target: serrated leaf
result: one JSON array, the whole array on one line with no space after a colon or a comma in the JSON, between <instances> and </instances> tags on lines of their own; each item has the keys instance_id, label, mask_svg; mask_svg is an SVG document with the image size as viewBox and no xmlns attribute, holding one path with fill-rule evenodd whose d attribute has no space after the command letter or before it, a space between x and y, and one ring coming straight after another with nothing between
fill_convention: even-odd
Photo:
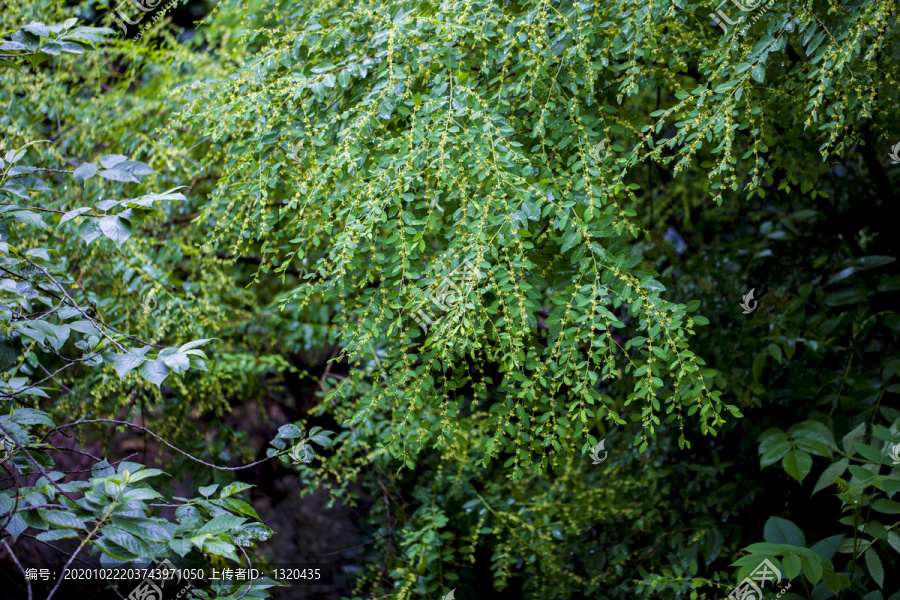
<instances>
[{"instance_id":1,"label":"serrated leaf","mask_svg":"<svg viewBox=\"0 0 900 600\"><path fill-rule=\"evenodd\" d=\"M900 514L900 502L895 501L882 498L873 502L872 507L876 511L887 514Z\"/></svg>"},{"instance_id":2,"label":"serrated leaf","mask_svg":"<svg viewBox=\"0 0 900 600\"><path fill-rule=\"evenodd\" d=\"M866 565L872 577L880 588L884 588L884 569L880 558L873 548L871 547L865 551L865 559Z\"/></svg>"},{"instance_id":3,"label":"serrated leaf","mask_svg":"<svg viewBox=\"0 0 900 600\"><path fill-rule=\"evenodd\" d=\"M186 371L190 368L190 360L187 354L178 349L172 348L168 348L160 352L159 357L170 369L176 373L182 373Z\"/></svg>"},{"instance_id":4,"label":"serrated leaf","mask_svg":"<svg viewBox=\"0 0 900 600\"><path fill-rule=\"evenodd\" d=\"M127 171L116 169L107 169L99 172L99 176L109 180L121 182L131 182L138 183L139 181L136 177Z\"/></svg>"},{"instance_id":5,"label":"serrated leaf","mask_svg":"<svg viewBox=\"0 0 900 600\"><path fill-rule=\"evenodd\" d=\"M801 557L792 553L787 553L782 560L782 565L784 569L784 575L786 579L790 580L795 578L801 572Z\"/></svg>"},{"instance_id":6,"label":"serrated leaf","mask_svg":"<svg viewBox=\"0 0 900 600\"><path fill-rule=\"evenodd\" d=\"M85 243L87 245L101 236L102 234L96 218L90 218L81 222L77 234Z\"/></svg>"},{"instance_id":7,"label":"serrated leaf","mask_svg":"<svg viewBox=\"0 0 900 600\"><path fill-rule=\"evenodd\" d=\"M158 542L167 542L172 539L174 526L166 523L144 517L134 517L130 516L114 515L111 520L114 525L127 532L147 540Z\"/></svg>"},{"instance_id":8,"label":"serrated leaf","mask_svg":"<svg viewBox=\"0 0 900 600\"><path fill-rule=\"evenodd\" d=\"M863 439L866 432L866 422L864 421L857 426L843 437L842 441L842 445L846 453L852 456L855 452L853 446L853 442L858 439Z\"/></svg>"},{"instance_id":9,"label":"serrated leaf","mask_svg":"<svg viewBox=\"0 0 900 600\"><path fill-rule=\"evenodd\" d=\"M35 536L37 540L48 542L63 539L68 539L79 538L80 536L77 530L73 529L56 529L39 533Z\"/></svg>"},{"instance_id":10,"label":"serrated leaf","mask_svg":"<svg viewBox=\"0 0 900 600\"><path fill-rule=\"evenodd\" d=\"M101 532L106 539L123 548L136 556L143 557L152 557L153 553L148 545L142 540L136 536L115 525L107 525L101 529Z\"/></svg>"},{"instance_id":11,"label":"serrated leaf","mask_svg":"<svg viewBox=\"0 0 900 600\"><path fill-rule=\"evenodd\" d=\"M304 436L304 432L301 428L294 424L287 424L279 427L278 432L279 437L283 438L290 439L300 438Z\"/></svg>"},{"instance_id":12,"label":"serrated leaf","mask_svg":"<svg viewBox=\"0 0 900 600\"><path fill-rule=\"evenodd\" d=\"M33 425L40 424L52 427L55 425L46 413L35 409L27 408L16 408L13 413L12 420L18 423L28 425Z\"/></svg>"},{"instance_id":13,"label":"serrated leaf","mask_svg":"<svg viewBox=\"0 0 900 600\"><path fill-rule=\"evenodd\" d=\"M232 495L253 487L253 485L238 481L226 485L219 494L219 498L225 498Z\"/></svg>"},{"instance_id":14,"label":"serrated leaf","mask_svg":"<svg viewBox=\"0 0 900 600\"><path fill-rule=\"evenodd\" d=\"M66 529L85 529L85 523L71 512L65 511L54 511L42 509L38 509L39 516L47 523L56 527Z\"/></svg>"},{"instance_id":15,"label":"serrated leaf","mask_svg":"<svg viewBox=\"0 0 900 600\"><path fill-rule=\"evenodd\" d=\"M101 232L107 237L112 240L120 247L132 235L132 228L129 222L117 216L109 216L99 219L99 227Z\"/></svg>"},{"instance_id":16,"label":"serrated leaf","mask_svg":"<svg viewBox=\"0 0 900 600\"><path fill-rule=\"evenodd\" d=\"M818 558L811 558L806 556L802 556L801 559L803 573L814 587L820 581L823 573L823 568Z\"/></svg>"},{"instance_id":17,"label":"serrated leaf","mask_svg":"<svg viewBox=\"0 0 900 600\"><path fill-rule=\"evenodd\" d=\"M811 495L835 483L834 482L834 477L839 477L845 472L849 464L849 459L843 458L828 466L823 472L816 484Z\"/></svg>"},{"instance_id":18,"label":"serrated leaf","mask_svg":"<svg viewBox=\"0 0 900 600\"><path fill-rule=\"evenodd\" d=\"M764 83L765 73L765 66L762 62L753 67L751 74L752 78L756 81L760 83Z\"/></svg>"},{"instance_id":19,"label":"serrated leaf","mask_svg":"<svg viewBox=\"0 0 900 600\"><path fill-rule=\"evenodd\" d=\"M98 172L98 168L95 163L85 162L75 169L73 173L76 182L83 185L84 181L94 176Z\"/></svg>"},{"instance_id":20,"label":"serrated leaf","mask_svg":"<svg viewBox=\"0 0 900 600\"><path fill-rule=\"evenodd\" d=\"M805 536L798 526L789 520L773 516L767 520L764 529L764 538L767 543L780 543L803 547L806 546Z\"/></svg>"},{"instance_id":21,"label":"serrated leaf","mask_svg":"<svg viewBox=\"0 0 900 600\"><path fill-rule=\"evenodd\" d=\"M112 365L116 371L120 379L124 378L129 372L143 364L147 359L143 356L134 353L120 354L108 353L104 355L104 360Z\"/></svg>"},{"instance_id":22,"label":"serrated leaf","mask_svg":"<svg viewBox=\"0 0 900 600\"><path fill-rule=\"evenodd\" d=\"M110 169L122 162L127 160L127 156L119 154L112 154L108 155L105 155L100 158L100 164L106 169Z\"/></svg>"},{"instance_id":23,"label":"serrated leaf","mask_svg":"<svg viewBox=\"0 0 900 600\"><path fill-rule=\"evenodd\" d=\"M143 378L149 382L160 387L162 382L168 377L169 369L165 363L161 360L151 360L143 363L140 368L140 373Z\"/></svg>"},{"instance_id":24,"label":"serrated leaf","mask_svg":"<svg viewBox=\"0 0 900 600\"><path fill-rule=\"evenodd\" d=\"M216 516L199 529L197 533L198 536L205 534L213 536L226 532L243 524L248 519L229 514L222 514Z\"/></svg>"},{"instance_id":25,"label":"serrated leaf","mask_svg":"<svg viewBox=\"0 0 900 600\"><path fill-rule=\"evenodd\" d=\"M813 463L812 457L807 453L799 450L795 450L788 453L782 461L782 465L785 471L792 477L801 483L810 471Z\"/></svg>"}]
</instances>

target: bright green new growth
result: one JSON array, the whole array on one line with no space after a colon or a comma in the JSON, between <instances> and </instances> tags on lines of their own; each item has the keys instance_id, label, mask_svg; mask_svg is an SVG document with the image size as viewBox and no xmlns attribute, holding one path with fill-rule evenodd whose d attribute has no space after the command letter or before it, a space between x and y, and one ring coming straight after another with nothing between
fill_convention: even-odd
<instances>
[{"instance_id":1,"label":"bright green new growth","mask_svg":"<svg viewBox=\"0 0 900 600\"><path fill-rule=\"evenodd\" d=\"M884 443L898 439L896 417L877 404L889 387L891 338L874 325L889 322L870 299L899 285L887 275L859 284L892 258L834 251L821 235L800 238L833 199L868 184L886 142L896 143L899 94L895 2L775 2L752 11L727 35L710 22L713 4L612 2L312 3L257 0L219 3L191 43L180 44L159 24L163 47L119 41L79 56L48 43L2 71L9 120L1 122L7 150L52 135L56 143L29 148L30 163L63 169L121 154L155 167L143 190L112 191L100 178L46 201L65 213L102 200L190 187L132 230L110 226L86 246L71 222L47 237L25 222L11 227L17 249L60 248L58 272L82 271L103 315L149 343L180 345L148 356L181 367L190 339L220 338L208 351L210 373L133 370L113 357L46 385L59 416L113 415L137 396L164 437L190 438L192 453L220 457L243 432L222 425L224 412L281 393L282 377L302 351L350 359L306 378L323 391L311 419L335 416L342 425L333 451L310 460L311 445L331 446L326 433L284 425L267 451L354 507L363 490L378 499L366 517L375 534L359 591L393 598L436 597L455 585L492 583L536 598L598 596L722 597L765 556L779 555L786 572L835 591L881 587L898 534L862 504L897 480L839 459L821 474L816 492L838 479L839 498L855 512L834 526L847 533L839 552L769 534L793 530L772 516L763 531L748 531L770 469L756 478L755 438L762 468L781 462L794 503L800 482L833 453L834 436L865 421L880 440L859 451L869 469ZM262 527L217 493L216 482L187 500L167 550L233 553L242 528ZM648 226L675 222L681 214L708 219L693 235L744 236L722 248L704 239L700 251L659 275L640 263ZM794 235L813 264L785 261L795 272L766 273L768 314L737 320L739 294L725 297L754 264L769 263ZM29 489L0 493L0 513L62 537L56 511L14 513L18 495L56 493L42 480ZM44 353L66 341L52 328L44 343L11 344L12 375L41 380ZM610 433L610 462L594 470L585 452L607 433L605 419L627 427L644 455L626 451ZM46 416L17 407L0 421L42 460L41 446L15 427L52 427ZM251 520L193 543L186 534L221 508ZM824 359L840 358L867 369L834 386ZM478 271L461 304L438 305L471 265ZM688 452L673 449L675 419L686 449L696 430L719 437ZM38 389L17 376L2 391L20 404ZM0 15L10 32L29 22L31 6ZM700 299L717 326L714 335L688 337L708 320L696 315ZM144 315L138 302L158 286L159 310ZM251 287L231 258L260 265ZM7 445L0 458L30 471L34 467ZM824 378L816 395L798 391L796 379ZM715 355L730 335L743 343L736 356ZM197 413L217 435L191 436ZM872 509L896 515L894 501L877 498ZM889 197L876 179L864 199ZM881 520L888 537L861 534ZM43 286L21 261L15 274ZM715 373L692 350L717 362ZM844 236L852 253L856 230ZM833 176L839 164L853 176Z\"/></svg>"},{"instance_id":2,"label":"bright green new growth","mask_svg":"<svg viewBox=\"0 0 900 600\"><path fill-rule=\"evenodd\" d=\"M683 411L697 419L704 433L712 433L736 407L723 404L709 382L714 373L688 349L688 336L702 319L688 316L688 307L667 302L655 272L643 267L629 240L640 234L621 201L636 199L627 175L639 162L659 156L659 142L637 133L639 114L625 114L611 104L638 93L634 80L613 87L602 83L609 55L640 57L645 51L597 36L599 22L616 17L617 5L520 6L468 1L457 5L386 6L361 3L303 12L297 32L274 33L244 70L207 93L192 112L202 134L221 144L223 183L205 213L219 215L217 240L234 239L233 255L252 249L274 261L276 273L292 266L305 270L304 283L280 299L280 306L299 312L311 301L338 302L345 356L355 365L378 359L370 390L359 396L360 369L343 382L328 401L344 400L342 412L356 423L379 411L392 412L392 435L386 444L394 456L409 461L427 444L452 444L464 434L459 415L477 411L479 425L492 433L480 446L484 464L503 455L516 478L528 467L540 470L593 441L587 431L602 417L624 425L624 412L640 418L645 432L634 441L644 450L664 418L684 429ZM430 302L467 260L479 273L478 281L464 287L465 298L444 314ZM617 356L634 379L634 392L616 400L603 393L603 381L620 376ZM412 317L420 311L436 322L424 334ZM589 152L604 138L612 144L606 157L591 156ZM644 60L661 61L664 55L651 49ZM297 166L289 155L301 141ZM284 202L271 202L272 193L287 196ZM384 346L387 354L377 359L374 348Z\"/></svg>"}]
</instances>

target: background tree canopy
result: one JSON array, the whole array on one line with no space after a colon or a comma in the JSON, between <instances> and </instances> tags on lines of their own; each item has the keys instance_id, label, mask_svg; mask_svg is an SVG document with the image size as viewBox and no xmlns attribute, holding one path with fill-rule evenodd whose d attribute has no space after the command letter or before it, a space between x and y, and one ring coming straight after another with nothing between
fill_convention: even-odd
<instances>
[{"instance_id":1,"label":"background tree canopy","mask_svg":"<svg viewBox=\"0 0 900 600\"><path fill-rule=\"evenodd\" d=\"M145 565L168 559L187 566L333 563L333 583L283 588L275 576L249 583L194 580L183 598L440 598L454 589L457 598L724 598L768 560L781 576L763 585L764 598L900 600L900 403L900 267L896 232L900 153L900 6L894 1L612 2L280 0L141 2L13 0L0 16L0 466L0 575L13 598L126 598L136 581L58 581L64 567ZM56 578L28 580L25 569L40 562L55 566Z\"/></svg>"}]
</instances>

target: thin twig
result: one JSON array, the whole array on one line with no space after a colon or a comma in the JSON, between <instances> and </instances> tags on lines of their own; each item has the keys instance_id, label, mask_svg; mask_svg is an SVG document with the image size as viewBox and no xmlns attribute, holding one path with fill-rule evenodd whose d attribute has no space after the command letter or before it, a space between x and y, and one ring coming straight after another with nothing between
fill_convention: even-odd
<instances>
[{"instance_id":1,"label":"thin twig","mask_svg":"<svg viewBox=\"0 0 900 600\"><path fill-rule=\"evenodd\" d=\"M48 481L66 498L75 505L77 505L75 501L64 491L60 488L57 484L33 457L24 446L22 446L8 430L2 425L0 425L0 431L3 431L8 436L15 446L23 452L29 460Z\"/></svg>"},{"instance_id":2,"label":"thin twig","mask_svg":"<svg viewBox=\"0 0 900 600\"><path fill-rule=\"evenodd\" d=\"M91 419L89 420L82 420L57 427L51 432L88 423L103 423L103 422L123 425L141 430L152 436L170 448L198 463L211 468L224 471L233 471L250 468L259 464L264 463L276 457L280 454L285 454L289 450L285 450L280 453L246 465L237 467L221 467L207 462L197 458L172 445L163 438L146 428L130 422L122 421L111 419Z\"/></svg>"},{"instance_id":3,"label":"thin twig","mask_svg":"<svg viewBox=\"0 0 900 600\"><path fill-rule=\"evenodd\" d=\"M11 547L3 537L2 542L10 554L14 562L19 568L24 576L27 588L28 596L28 600L33 600L32 591L29 578L25 570L20 563L16 556Z\"/></svg>"}]
</instances>

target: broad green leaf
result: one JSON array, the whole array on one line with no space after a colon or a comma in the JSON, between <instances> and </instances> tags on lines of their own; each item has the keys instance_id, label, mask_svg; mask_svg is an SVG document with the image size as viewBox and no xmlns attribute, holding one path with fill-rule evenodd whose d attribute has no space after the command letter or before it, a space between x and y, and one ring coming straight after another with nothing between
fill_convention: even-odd
<instances>
[{"instance_id":1,"label":"broad green leaf","mask_svg":"<svg viewBox=\"0 0 900 600\"><path fill-rule=\"evenodd\" d=\"M56 527L67 529L85 529L85 523L71 512L54 510L38 509L39 516L46 522Z\"/></svg>"},{"instance_id":2,"label":"broad green leaf","mask_svg":"<svg viewBox=\"0 0 900 600\"><path fill-rule=\"evenodd\" d=\"M117 354L109 352L103 355L104 360L113 366L117 373L120 379L125 377L129 372L143 364L147 359L143 356L131 353L125 354Z\"/></svg>"},{"instance_id":3,"label":"broad green leaf","mask_svg":"<svg viewBox=\"0 0 900 600\"><path fill-rule=\"evenodd\" d=\"M219 494L219 498L224 498L251 488L254 486L240 481L236 481L225 486Z\"/></svg>"},{"instance_id":4,"label":"broad green leaf","mask_svg":"<svg viewBox=\"0 0 900 600\"><path fill-rule=\"evenodd\" d=\"M810 472L813 462L812 458L808 453L797 450L788 453L782 461L782 465L785 471L792 477L801 483L806 476Z\"/></svg>"},{"instance_id":5,"label":"broad green leaf","mask_svg":"<svg viewBox=\"0 0 900 600\"><path fill-rule=\"evenodd\" d=\"M887 514L900 514L900 502L881 498L872 503L872 508L879 512Z\"/></svg>"},{"instance_id":6,"label":"broad green leaf","mask_svg":"<svg viewBox=\"0 0 900 600\"><path fill-rule=\"evenodd\" d=\"M835 483L833 478L842 476L849 464L849 459L843 458L828 466L823 472L819 478L813 490L811 495Z\"/></svg>"},{"instance_id":7,"label":"broad green leaf","mask_svg":"<svg viewBox=\"0 0 900 600\"><path fill-rule=\"evenodd\" d=\"M112 240L120 247L132 235L132 229L131 225L128 221L117 216L108 216L100 219L98 224L101 232L107 237Z\"/></svg>"},{"instance_id":8,"label":"broad green leaf","mask_svg":"<svg viewBox=\"0 0 900 600\"><path fill-rule=\"evenodd\" d=\"M864 552L866 565L873 579L880 588L884 588L884 569L880 558L874 549L871 547Z\"/></svg>"},{"instance_id":9,"label":"broad green leaf","mask_svg":"<svg viewBox=\"0 0 900 600\"><path fill-rule=\"evenodd\" d=\"M143 363L140 368L140 373L143 378L149 382L160 387L162 382L168 377L169 369L165 363L161 360L152 360Z\"/></svg>"},{"instance_id":10,"label":"broad green leaf","mask_svg":"<svg viewBox=\"0 0 900 600\"><path fill-rule=\"evenodd\" d=\"M766 542L770 543L789 544L795 546L805 547L806 543L804 533L792 522L782 518L772 516L767 521L764 528L764 538Z\"/></svg>"},{"instance_id":11,"label":"broad green leaf","mask_svg":"<svg viewBox=\"0 0 900 600\"><path fill-rule=\"evenodd\" d=\"M222 514L216 516L199 529L197 533L199 535L207 534L211 536L219 535L239 526L244 523L247 519L228 514Z\"/></svg>"}]
</instances>

